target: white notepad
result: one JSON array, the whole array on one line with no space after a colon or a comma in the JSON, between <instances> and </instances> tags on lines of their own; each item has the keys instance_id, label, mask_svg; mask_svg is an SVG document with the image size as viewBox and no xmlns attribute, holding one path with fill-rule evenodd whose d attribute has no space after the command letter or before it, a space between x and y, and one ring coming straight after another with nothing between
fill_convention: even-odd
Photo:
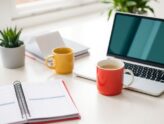
<instances>
[{"instance_id":1,"label":"white notepad","mask_svg":"<svg viewBox=\"0 0 164 124\"><path fill-rule=\"evenodd\" d=\"M47 56L51 55L54 48L63 47L69 47L73 49L74 54L75 58L82 56L88 55L89 54L88 51L89 48L83 45L73 41L66 39L62 38L59 32L58 31L54 32L50 32L42 34L35 36L27 36L32 38L24 38L25 41L28 40L26 46L26 51L35 57L36 57L42 61L44 61Z\"/></svg>"},{"instance_id":2,"label":"white notepad","mask_svg":"<svg viewBox=\"0 0 164 124\"><path fill-rule=\"evenodd\" d=\"M55 81L51 81L39 83L38 82L34 83L15 83L15 85L9 85L0 87L0 115L1 119L0 120L0 124L7 123L25 123L38 122L55 121L68 119L72 119L79 118L79 113L67 90L65 86L65 83L61 80L57 80Z\"/></svg>"}]
</instances>

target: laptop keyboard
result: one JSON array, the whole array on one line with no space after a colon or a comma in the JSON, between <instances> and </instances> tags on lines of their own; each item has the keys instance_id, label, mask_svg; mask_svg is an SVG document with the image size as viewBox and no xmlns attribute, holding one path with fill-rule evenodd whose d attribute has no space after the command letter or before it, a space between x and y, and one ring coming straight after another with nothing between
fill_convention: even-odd
<instances>
[{"instance_id":1,"label":"laptop keyboard","mask_svg":"<svg viewBox=\"0 0 164 124\"><path fill-rule=\"evenodd\" d=\"M125 61L125 68L128 69L132 70L135 76L140 77L141 77L152 80L162 82L164 83L164 71L152 68L146 67L139 65L127 63Z\"/></svg>"}]
</instances>

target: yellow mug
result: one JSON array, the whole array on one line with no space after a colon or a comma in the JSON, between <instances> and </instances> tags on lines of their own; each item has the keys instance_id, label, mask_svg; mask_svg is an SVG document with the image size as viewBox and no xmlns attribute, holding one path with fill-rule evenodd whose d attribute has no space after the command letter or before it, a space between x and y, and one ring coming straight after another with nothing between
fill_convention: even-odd
<instances>
[{"instance_id":1,"label":"yellow mug","mask_svg":"<svg viewBox=\"0 0 164 124\"><path fill-rule=\"evenodd\" d=\"M72 73L73 68L74 64L74 59L73 50L70 48L62 47L64 48L58 48L54 49L52 53L54 54L49 56L48 56L45 61L45 62L48 67L48 68L52 69L56 71L56 73L61 74L65 74Z\"/></svg>"}]
</instances>

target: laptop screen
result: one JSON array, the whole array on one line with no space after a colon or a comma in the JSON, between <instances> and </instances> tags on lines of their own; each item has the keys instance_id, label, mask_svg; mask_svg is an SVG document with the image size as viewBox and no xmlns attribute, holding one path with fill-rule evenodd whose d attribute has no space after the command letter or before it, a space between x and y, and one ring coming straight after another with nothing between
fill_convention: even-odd
<instances>
[{"instance_id":1,"label":"laptop screen","mask_svg":"<svg viewBox=\"0 0 164 124\"><path fill-rule=\"evenodd\" d=\"M116 13L113 25L113 27L108 48L107 55L125 59L127 60L136 61L143 63L157 66L164 67L164 21L163 19L159 19L134 15L120 13Z\"/></svg>"}]
</instances>

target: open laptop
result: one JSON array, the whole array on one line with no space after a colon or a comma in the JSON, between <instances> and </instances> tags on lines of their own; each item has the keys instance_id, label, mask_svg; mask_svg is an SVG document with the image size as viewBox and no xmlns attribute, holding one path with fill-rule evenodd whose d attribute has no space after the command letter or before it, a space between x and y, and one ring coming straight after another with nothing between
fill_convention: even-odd
<instances>
[{"instance_id":1,"label":"open laptop","mask_svg":"<svg viewBox=\"0 0 164 124\"><path fill-rule=\"evenodd\" d=\"M160 19L149 17L142 16L123 13L116 13L115 16L112 30L108 48L107 52L107 56L110 57L114 57L123 60L125 63L125 68L130 69L132 70L135 76L134 82L128 89L134 90L140 92L155 96L157 96L161 95L164 91L164 19ZM96 66L95 64L91 64L89 69L93 71L88 71L84 68L77 70L75 70L75 74L78 76L96 81ZM125 75L125 79L123 80L128 80L130 75L126 74ZM93 69L91 69L91 66L93 66Z\"/></svg>"}]
</instances>

